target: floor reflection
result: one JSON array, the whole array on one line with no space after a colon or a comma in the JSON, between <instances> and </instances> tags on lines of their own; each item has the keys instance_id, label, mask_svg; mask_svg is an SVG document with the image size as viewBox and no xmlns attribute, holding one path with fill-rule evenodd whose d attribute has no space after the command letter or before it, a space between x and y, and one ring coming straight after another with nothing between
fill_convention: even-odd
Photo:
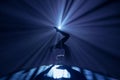
<instances>
[{"instance_id":1,"label":"floor reflection","mask_svg":"<svg viewBox=\"0 0 120 80\"><path fill-rule=\"evenodd\" d=\"M76 78L77 74L74 75L73 77L74 72L73 74L72 72L74 71L80 74L77 75L83 75L78 77L80 78L80 77L82 78L78 80L85 80L85 79L88 80L118 80L110 77L107 77L103 75L96 73L93 72L89 70L80 68L75 66L71 66L70 68L70 66L56 65L50 65L46 66L48 65L44 65L37 68L34 68L29 70L25 70L17 72L11 75L8 75L4 77L0 78L0 80L41 80L41 79L39 79L40 76L41 78L41 73L44 79L42 79L43 80L71 80L75 79L73 78L75 75ZM35 77L39 77L37 78ZM84 79L82 79L83 77Z\"/></svg>"}]
</instances>

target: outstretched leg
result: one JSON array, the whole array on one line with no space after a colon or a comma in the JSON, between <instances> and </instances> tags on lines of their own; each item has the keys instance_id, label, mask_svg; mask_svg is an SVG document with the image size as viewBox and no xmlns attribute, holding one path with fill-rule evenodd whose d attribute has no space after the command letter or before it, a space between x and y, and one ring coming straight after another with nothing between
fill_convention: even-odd
<instances>
[{"instance_id":1,"label":"outstretched leg","mask_svg":"<svg viewBox=\"0 0 120 80\"><path fill-rule=\"evenodd\" d=\"M55 27L56 31L60 32L64 37L65 38L63 38L56 44L56 48L62 48L63 45L66 45L64 43L69 39L70 35L67 33L60 30Z\"/></svg>"}]
</instances>

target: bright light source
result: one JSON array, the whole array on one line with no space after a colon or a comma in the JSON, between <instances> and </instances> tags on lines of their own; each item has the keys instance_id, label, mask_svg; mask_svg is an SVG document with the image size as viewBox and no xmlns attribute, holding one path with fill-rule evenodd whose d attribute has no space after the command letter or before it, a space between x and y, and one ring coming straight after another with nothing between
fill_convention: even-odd
<instances>
[{"instance_id":1,"label":"bright light source","mask_svg":"<svg viewBox=\"0 0 120 80\"><path fill-rule=\"evenodd\" d=\"M63 26L58 26L58 29L61 29L62 27Z\"/></svg>"},{"instance_id":2,"label":"bright light source","mask_svg":"<svg viewBox=\"0 0 120 80\"><path fill-rule=\"evenodd\" d=\"M69 72L65 69L58 69L56 68L60 66L61 65L56 65L53 67L52 68L48 73L47 76L52 77L55 79L64 78L70 78L71 76Z\"/></svg>"}]
</instances>

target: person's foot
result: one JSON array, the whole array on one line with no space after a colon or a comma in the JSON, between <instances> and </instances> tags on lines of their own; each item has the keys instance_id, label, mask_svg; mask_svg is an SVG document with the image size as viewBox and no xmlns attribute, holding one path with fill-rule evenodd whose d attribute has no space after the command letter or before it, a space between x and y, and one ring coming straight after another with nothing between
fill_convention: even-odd
<instances>
[{"instance_id":1,"label":"person's foot","mask_svg":"<svg viewBox=\"0 0 120 80\"><path fill-rule=\"evenodd\" d=\"M59 31L57 27L53 27L57 30L55 31Z\"/></svg>"}]
</instances>

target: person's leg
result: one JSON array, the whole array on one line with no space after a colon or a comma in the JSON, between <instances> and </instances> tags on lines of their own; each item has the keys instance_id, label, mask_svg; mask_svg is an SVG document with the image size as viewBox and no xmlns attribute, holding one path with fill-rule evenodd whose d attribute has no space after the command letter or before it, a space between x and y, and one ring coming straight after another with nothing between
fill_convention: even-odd
<instances>
[{"instance_id":1,"label":"person's leg","mask_svg":"<svg viewBox=\"0 0 120 80\"><path fill-rule=\"evenodd\" d=\"M64 44L65 45L64 43L69 39L69 36L66 36L60 40L56 45L56 48L62 48Z\"/></svg>"},{"instance_id":2,"label":"person's leg","mask_svg":"<svg viewBox=\"0 0 120 80\"><path fill-rule=\"evenodd\" d=\"M65 57L66 59L70 59L71 56L69 47L68 46L64 44L63 47L63 48L65 51Z\"/></svg>"}]
</instances>

